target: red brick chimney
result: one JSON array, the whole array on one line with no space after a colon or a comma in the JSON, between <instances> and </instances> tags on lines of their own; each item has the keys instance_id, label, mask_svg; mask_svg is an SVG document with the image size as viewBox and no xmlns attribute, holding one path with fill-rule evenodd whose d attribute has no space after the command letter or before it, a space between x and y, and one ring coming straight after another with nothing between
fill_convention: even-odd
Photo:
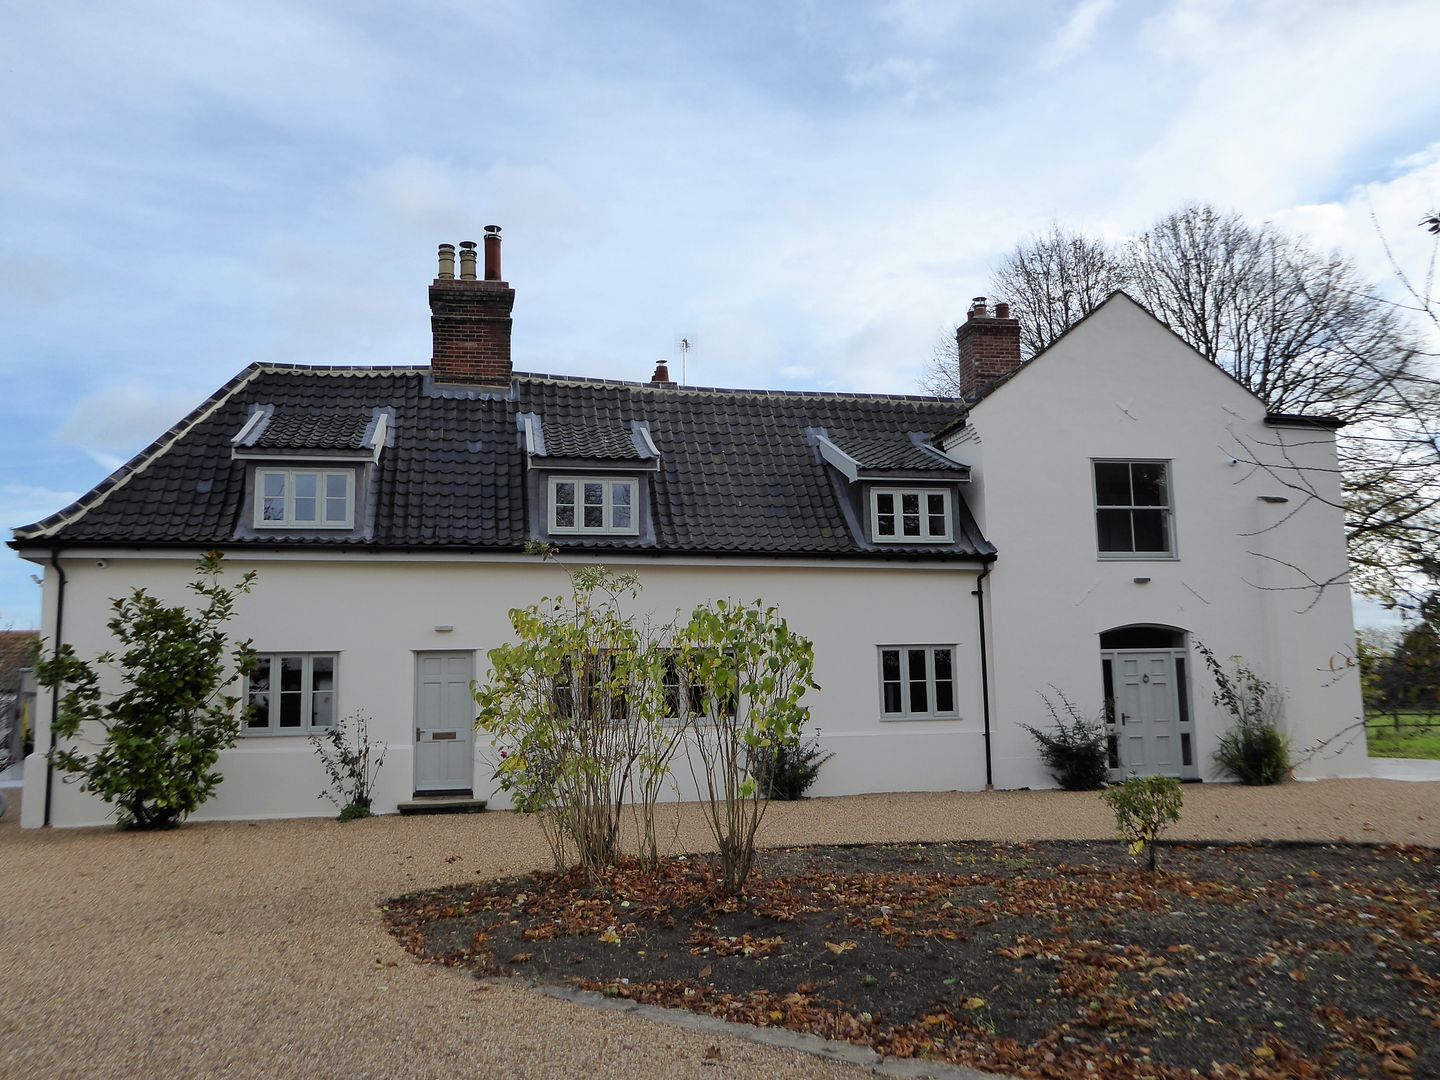
<instances>
[{"instance_id":1,"label":"red brick chimney","mask_svg":"<svg viewBox=\"0 0 1440 1080\"><path fill-rule=\"evenodd\" d=\"M995 304L992 315L984 297L976 297L968 312L966 321L956 329L961 396L968 398L984 389L1001 377L1018 368L1021 362L1019 320L1010 317L1009 304L1001 302Z\"/></svg>"},{"instance_id":2,"label":"red brick chimney","mask_svg":"<svg viewBox=\"0 0 1440 1080\"><path fill-rule=\"evenodd\" d=\"M500 226L485 226L484 247L484 279L477 278L477 245L472 241L459 244L460 276L455 276L455 248L449 244L439 245L439 272L429 289L433 342L431 369L435 381L501 387L510 385L512 371L511 338L514 291L501 277Z\"/></svg>"}]
</instances>

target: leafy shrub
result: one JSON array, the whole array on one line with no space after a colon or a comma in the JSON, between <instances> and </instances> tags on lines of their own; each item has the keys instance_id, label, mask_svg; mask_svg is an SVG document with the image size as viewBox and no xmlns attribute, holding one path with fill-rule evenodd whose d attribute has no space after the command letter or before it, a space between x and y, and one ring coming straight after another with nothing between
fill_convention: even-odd
<instances>
[{"instance_id":1,"label":"leafy shrub","mask_svg":"<svg viewBox=\"0 0 1440 1080\"><path fill-rule=\"evenodd\" d=\"M328 780L327 789L318 797L331 800L340 809L339 820L344 821L370 816L374 783L389 747L384 743L372 744L369 734L369 716L361 710L343 718L332 728L322 733L310 735L310 740L321 761Z\"/></svg>"},{"instance_id":2,"label":"leafy shrub","mask_svg":"<svg viewBox=\"0 0 1440 1080\"><path fill-rule=\"evenodd\" d=\"M683 685L696 692L679 695L690 710L695 752L690 764L700 793L701 809L717 845L724 893L734 896L742 890L755 860L755 836L769 802L769 791L750 770L753 757L763 746L779 746L796 740L810 713L800 700L813 687L813 643L790 629L775 607L720 600L698 608L676 634L677 664ZM700 758L701 768L695 769L694 757Z\"/></svg>"},{"instance_id":3,"label":"leafy shrub","mask_svg":"<svg viewBox=\"0 0 1440 1080\"><path fill-rule=\"evenodd\" d=\"M1061 704L1060 710L1042 691L1040 695L1054 724L1053 733L1022 724L1039 745L1041 757L1061 787L1068 791L1096 790L1103 786L1108 772L1108 757L1105 726L1101 720L1088 718L1057 688L1052 686Z\"/></svg>"},{"instance_id":4,"label":"leafy shrub","mask_svg":"<svg viewBox=\"0 0 1440 1080\"><path fill-rule=\"evenodd\" d=\"M761 745L751 757L750 770L770 798L785 801L801 799L817 777L821 768L834 754L822 753L817 739L803 740L797 735L793 738Z\"/></svg>"},{"instance_id":5,"label":"leafy shrub","mask_svg":"<svg viewBox=\"0 0 1440 1080\"><path fill-rule=\"evenodd\" d=\"M1146 853L1148 869L1154 871L1157 861L1156 843L1166 826L1179 820L1183 797L1180 783L1174 778L1153 776L1132 778L1101 793L1101 797L1113 811L1121 838L1128 842L1131 855Z\"/></svg>"},{"instance_id":6,"label":"leafy shrub","mask_svg":"<svg viewBox=\"0 0 1440 1080\"><path fill-rule=\"evenodd\" d=\"M1281 729L1283 718L1283 694L1277 685L1261 678L1248 668L1240 657L1231 658L1235 674L1228 673L1205 644L1196 644L1216 684L1211 703L1229 714L1233 725L1220 737L1214 759L1223 772L1247 785L1256 786L1275 784L1286 779L1291 763L1289 740Z\"/></svg>"},{"instance_id":7,"label":"leafy shrub","mask_svg":"<svg viewBox=\"0 0 1440 1080\"><path fill-rule=\"evenodd\" d=\"M198 578L187 587L206 602L193 614L185 605L168 606L138 587L127 597L110 601L115 614L106 625L123 649L98 655L94 665L118 665L127 689L103 702L98 673L67 644L35 666L38 685L65 689L52 729L56 743L49 756L55 767L115 807L119 828L154 829L174 827L212 795L223 777L214 770L220 751L234 745L241 731L237 697L223 692L251 668L255 656L248 640L230 650L223 627L233 616L236 594L249 593L255 574L247 572L232 589L221 585L223 555L209 551L197 565ZM84 726L104 732L100 748L92 755L57 743L77 738Z\"/></svg>"},{"instance_id":8,"label":"leafy shrub","mask_svg":"<svg viewBox=\"0 0 1440 1080\"><path fill-rule=\"evenodd\" d=\"M622 819L627 800L637 815L643 856L658 858L653 811L685 732L666 720L671 711L667 697L668 629L637 625L621 606L638 595L641 586L636 575L616 575L596 565L570 573L571 593L508 612L517 640L490 651L491 675L484 686L476 686L477 725L499 753L495 777L518 811L537 815L558 869L568 866L572 856L592 879L619 861Z\"/></svg>"}]
</instances>

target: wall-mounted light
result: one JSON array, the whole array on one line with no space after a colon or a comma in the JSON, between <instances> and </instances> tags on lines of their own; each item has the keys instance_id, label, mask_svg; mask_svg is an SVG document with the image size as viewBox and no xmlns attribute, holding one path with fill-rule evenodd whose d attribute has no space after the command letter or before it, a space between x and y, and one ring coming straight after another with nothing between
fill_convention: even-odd
<instances>
[{"instance_id":1,"label":"wall-mounted light","mask_svg":"<svg viewBox=\"0 0 1440 1080\"><path fill-rule=\"evenodd\" d=\"M1262 495L1258 497L1260 501L1270 504L1284 504L1289 502L1288 497L1268 495Z\"/></svg>"},{"instance_id":2,"label":"wall-mounted light","mask_svg":"<svg viewBox=\"0 0 1440 1080\"><path fill-rule=\"evenodd\" d=\"M1133 579L1134 583L1143 585L1150 583L1152 579L1149 577L1135 577Z\"/></svg>"},{"instance_id":3,"label":"wall-mounted light","mask_svg":"<svg viewBox=\"0 0 1440 1080\"><path fill-rule=\"evenodd\" d=\"M433 628L436 633L448 633L453 632L455 626L446 624L444 625L435 625Z\"/></svg>"}]
</instances>

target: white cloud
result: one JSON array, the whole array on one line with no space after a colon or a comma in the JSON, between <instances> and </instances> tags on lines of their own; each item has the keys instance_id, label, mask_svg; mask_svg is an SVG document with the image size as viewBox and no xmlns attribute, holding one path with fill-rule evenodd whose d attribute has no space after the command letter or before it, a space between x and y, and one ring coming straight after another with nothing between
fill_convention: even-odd
<instances>
[{"instance_id":1,"label":"white cloud","mask_svg":"<svg viewBox=\"0 0 1440 1080\"><path fill-rule=\"evenodd\" d=\"M139 385L122 385L96 392L79 399L69 414L50 435L59 444L81 449L108 470L113 470L184 417L200 401L172 393L157 393Z\"/></svg>"},{"instance_id":2,"label":"white cloud","mask_svg":"<svg viewBox=\"0 0 1440 1080\"><path fill-rule=\"evenodd\" d=\"M1054 68L1070 60L1091 44L1102 21L1114 8L1116 0L1082 0L1073 9L1061 28L1051 40L1040 52L1036 62L1038 68L1042 70Z\"/></svg>"}]
</instances>

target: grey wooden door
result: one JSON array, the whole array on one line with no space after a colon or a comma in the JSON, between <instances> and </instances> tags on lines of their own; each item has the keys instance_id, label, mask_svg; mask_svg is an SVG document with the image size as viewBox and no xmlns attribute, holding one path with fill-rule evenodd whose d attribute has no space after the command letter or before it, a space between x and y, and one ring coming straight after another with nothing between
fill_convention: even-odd
<instances>
[{"instance_id":1,"label":"grey wooden door","mask_svg":"<svg viewBox=\"0 0 1440 1080\"><path fill-rule=\"evenodd\" d=\"M1115 676L1116 733L1119 743L1120 768L1128 776L1180 776L1182 771L1179 744L1178 698L1176 692L1174 654L1170 652L1118 651L1112 654Z\"/></svg>"},{"instance_id":2,"label":"grey wooden door","mask_svg":"<svg viewBox=\"0 0 1440 1080\"><path fill-rule=\"evenodd\" d=\"M416 794L470 794L473 787L473 723L476 708L469 689L473 674L473 652L417 653L415 769L414 788Z\"/></svg>"}]
</instances>

